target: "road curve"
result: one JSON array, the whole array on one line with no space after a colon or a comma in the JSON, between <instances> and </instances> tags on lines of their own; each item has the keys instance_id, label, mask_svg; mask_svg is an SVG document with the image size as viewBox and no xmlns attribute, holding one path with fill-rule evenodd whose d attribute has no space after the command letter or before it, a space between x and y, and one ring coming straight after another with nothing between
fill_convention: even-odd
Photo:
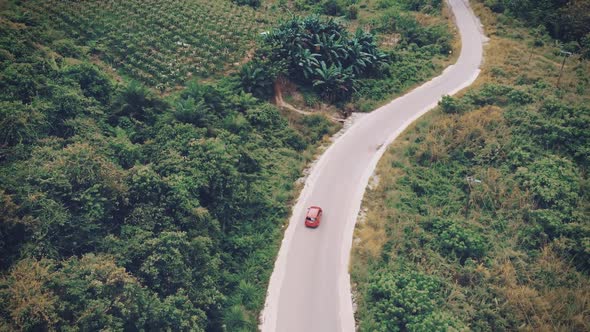
<instances>
[{"instance_id":1,"label":"road curve","mask_svg":"<svg viewBox=\"0 0 590 332\"><path fill-rule=\"evenodd\" d=\"M468 86L477 78L482 60L484 37L478 20L469 7L468 0L448 0L461 36L462 48L458 61L439 76L407 94L361 118L328 148L313 168L295 207L283 240L268 289L265 307L261 315L260 329L265 332L284 332L289 331L308 332L355 331L355 326L352 305L348 265L354 227L366 185L377 163L388 145L411 123L436 105L443 95L451 95ZM318 205L323 208L324 214L321 226L316 229L309 229L304 226L303 221L306 208L311 205Z\"/></svg>"}]
</instances>

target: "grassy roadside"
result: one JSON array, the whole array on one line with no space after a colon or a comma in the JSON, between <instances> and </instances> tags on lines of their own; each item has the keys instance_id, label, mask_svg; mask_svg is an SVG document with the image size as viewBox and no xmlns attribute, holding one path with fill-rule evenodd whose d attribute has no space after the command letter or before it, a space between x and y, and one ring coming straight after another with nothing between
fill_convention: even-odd
<instances>
[{"instance_id":1,"label":"grassy roadside","mask_svg":"<svg viewBox=\"0 0 590 332\"><path fill-rule=\"evenodd\" d=\"M473 3L474 9L482 21L490 38L481 75L474 85L457 98L445 99L440 108L424 116L395 141L377 166L378 185L366 193L363 204L365 215L357 225L352 255L351 272L358 306L357 319L361 331L436 330L587 330L590 326L589 306L590 288L588 259L589 247L588 161L589 81L590 65L576 56L567 59L560 82L560 88L556 88L562 60L553 40L525 28L509 17L494 14L481 4Z\"/></svg>"}]
</instances>

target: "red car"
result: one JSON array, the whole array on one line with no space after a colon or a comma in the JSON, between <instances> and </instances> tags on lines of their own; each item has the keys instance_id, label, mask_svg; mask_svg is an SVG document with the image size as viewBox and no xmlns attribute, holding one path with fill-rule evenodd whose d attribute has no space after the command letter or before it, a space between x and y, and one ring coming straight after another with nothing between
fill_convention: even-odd
<instances>
[{"instance_id":1,"label":"red car","mask_svg":"<svg viewBox=\"0 0 590 332\"><path fill-rule=\"evenodd\" d=\"M317 206L312 206L308 208L308 209L305 220L305 226L314 228L319 226L323 212L321 208Z\"/></svg>"}]
</instances>

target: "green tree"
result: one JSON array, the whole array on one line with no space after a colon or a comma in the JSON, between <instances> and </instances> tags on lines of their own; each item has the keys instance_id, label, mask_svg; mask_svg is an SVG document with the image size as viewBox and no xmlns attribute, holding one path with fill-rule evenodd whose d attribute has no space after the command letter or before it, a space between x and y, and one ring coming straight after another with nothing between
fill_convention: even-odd
<instances>
[{"instance_id":1,"label":"green tree","mask_svg":"<svg viewBox=\"0 0 590 332\"><path fill-rule=\"evenodd\" d=\"M436 331L446 326L456 326L460 324L440 309L441 304L439 298L442 287L441 281L434 277L402 268L399 272L382 271L371 277L367 300L372 304L369 308L370 320L361 323L361 329L385 331L423 331L432 326Z\"/></svg>"},{"instance_id":2,"label":"green tree","mask_svg":"<svg viewBox=\"0 0 590 332\"><path fill-rule=\"evenodd\" d=\"M324 97L331 101L344 100L350 97L354 89L355 81L358 77L374 75L377 68L386 62L386 55L379 51L372 35L359 30L352 38L344 27L332 20L323 21L317 16L310 16L303 18L296 17L282 24L263 38L263 46L257 52L257 58L266 59L277 67L284 68L289 78L303 84L316 87L317 90L325 91ZM253 70L248 69L248 73Z\"/></svg>"},{"instance_id":3,"label":"green tree","mask_svg":"<svg viewBox=\"0 0 590 332\"><path fill-rule=\"evenodd\" d=\"M486 239L481 235L481 231L475 231L452 220L436 218L423 224L424 228L437 236L433 239L432 243L437 250L446 255L453 255L459 259L462 265L469 258L482 259L487 252Z\"/></svg>"},{"instance_id":4,"label":"green tree","mask_svg":"<svg viewBox=\"0 0 590 332\"><path fill-rule=\"evenodd\" d=\"M64 74L76 80L85 96L94 98L104 104L108 104L109 103L114 92L114 87L109 77L96 66L86 63L81 63L83 64L66 67Z\"/></svg>"},{"instance_id":5,"label":"green tree","mask_svg":"<svg viewBox=\"0 0 590 332\"><path fill-rule=\"evenodd\" d=\"M35 97L39 95L43 86L46 86L48 79L34 67L34 64L28 63L11 63L5 68L1 74L0 87L2 87L3 93L4 95L9 96L8 100L13 101L21 101L24 103L31 103Z\"/></svg>"},{"instance_id":6,"label":"green tree","mask_svg":"<svg viewBox=\"0 0 590 332\"><path fill-rule=\"evenodd\" d=\"M40 112L31 105L27 105L20 102L0 102L0 144L4 146L12 146L23 143L32 143L38 138L43 136L47 131L48 124L44 113Z\"/></svg>"},{"instance_id":7,"label":"green tree","mask_svg":"<svg viewBox=\"0 0 590 332\"><path fill-rule=\"evenodd\" d=\"M0 318L0 328L24 330L40 330L49 329L57 323L58 317L59 297L48 287L48 283L54 276L54 266L53 262L46 260L37 261L30 259L25 259L20 261L11 268L10 273L0 279L0 311L8 315L2 315L4 319L9 318L9 320L3 322Z\"/></svg>"}]
</instances>

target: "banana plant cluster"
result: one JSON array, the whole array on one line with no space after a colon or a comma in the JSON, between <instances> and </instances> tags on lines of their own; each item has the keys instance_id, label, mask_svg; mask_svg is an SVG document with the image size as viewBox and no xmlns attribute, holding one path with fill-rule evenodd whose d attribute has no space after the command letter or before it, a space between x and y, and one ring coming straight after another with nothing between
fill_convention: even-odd
<instances>
[{"instance_id":1,"label":"banana plant cluster","mask_svg":"<svg viewBox=\"0 0 590 332\"><path fill-rule=\"evenodd\" d=\"M286 75L288 79L305 85L310 85L328 101L337 101L346 99L352 94L359 78L373 75L378 71L379 67L387 62L387 56L378 49L375 39L372 34L359 29L354 34L350 34L345 27L333 20L323 20L316 15L303 18L297 17L290 19L271 31L263 37L263 47L258 50L257 59L251 66L269 66L274 68L265 72L278 74L274 79L282 79L281 74ZM253 73L251 67L248 73ZM259 77L261 82L265 77Z\"/></svg>"}]
</instances>

